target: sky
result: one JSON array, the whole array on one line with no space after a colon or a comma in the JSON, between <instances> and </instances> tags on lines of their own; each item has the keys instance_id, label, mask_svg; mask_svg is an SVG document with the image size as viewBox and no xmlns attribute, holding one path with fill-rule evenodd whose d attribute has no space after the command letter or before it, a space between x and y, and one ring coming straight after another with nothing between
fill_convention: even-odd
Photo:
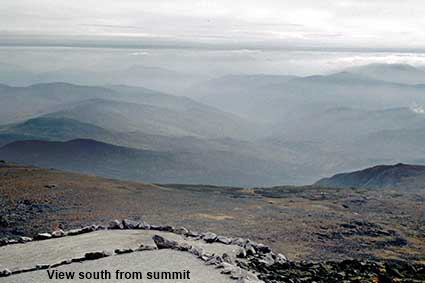
<instances>
[{"instance_id":1,"label":"sky","mask_svg":"<svg viewBox=\"0 0 425 283\"><path fill-rule=\"evenodd\" d=\"M0 45L70 45L94 47L98 46L139 47L194 47L217 48L310 48L314 49L343 48L425 49L425 0L281 0L216 0L212 1L196 0L72 0L2 0L0 12Z\"/></svg>"}]
</instances>

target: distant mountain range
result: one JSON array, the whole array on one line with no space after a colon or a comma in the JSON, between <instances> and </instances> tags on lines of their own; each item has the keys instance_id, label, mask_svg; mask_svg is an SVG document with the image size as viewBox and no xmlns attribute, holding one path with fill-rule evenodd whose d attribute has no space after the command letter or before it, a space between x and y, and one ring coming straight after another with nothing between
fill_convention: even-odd
<instances>
[{"instance_id":1,"label":"distant mountain range","mask_svg":"<svg viewBox=\"0 0 425 283\"><path fill-rule=\"evenodd\" d=\"M404 163L421 164L425 159L425 84L421 84L420 76L423 71L408 65L375 65L351 68L335 74L304 77L280 75L229 75L197 84L183 92L176 92L194 97L177 96L142 87L119 85L88 86L65 83L44 83L22 87L0 86L0 147L21 141L63 142L63 149L72 140L92 140L104 145L123 147L132 150L166 153L190 163L189 155L199 169L193 176L176 172L175 176L191 176L178 179L183 182L216 183L211 176L217 176L220 185L226 180L228 185L254 185L305 184L337 172L349 171L378 164ZM400 73L412 74L410 82L391 80ZM157 166L157 173L165 178L162 168ZM154 76L156 71L166 76L167 71L151 70ZM103 169L91 173L95 174L110 171ZM30 142L26 145L31 149L36 145ZM132 178L145 176L131 173ZM129 177L122 172L115 176ZM16 68L10 68L14 72L21 72ZM154 181L154 175L146 175ZM32 158L29 163L38 161Z\"/></svg>"},{"instance_id":2,"label":"distant mountain range","mask_svg":"<svg viewBox=\"0 0 425 283\"><path fill-rule=\"evenodd\" d=\"M316 186L339 188L347 188L351 187L358 188L387 188L409 190L421 190L425 189L425 166L402 164L401 163L394 165L381 165L354 172L338 174L332 177L322 179L315 183Z\"/></svg>"},{"instance_id":3,"label":"distant mountain range","mask_svg":"<svg viewBox=\"0 0 425 283\"><path fill-rule=\"evenodd\" d=\"M77 139L66 142L56 142L35 140L17 141L6 145L0 148L0 158L6 160L23 164L29 164L44 167L61 169L81 173L128 180L151 182L187 183L232 184L243 186L258 185L267 183L271 184L288 177L284 175L288 169L281 165L231 152L214 151L194 153L186 152L167 152L143 150L113 145L87 139Z\"/></svg>"}]
</instances>

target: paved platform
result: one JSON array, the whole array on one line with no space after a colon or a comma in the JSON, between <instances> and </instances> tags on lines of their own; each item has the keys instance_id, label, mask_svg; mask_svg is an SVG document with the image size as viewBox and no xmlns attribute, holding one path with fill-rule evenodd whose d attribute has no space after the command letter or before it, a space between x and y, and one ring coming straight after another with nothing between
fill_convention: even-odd
<instances>
[{"instance_id":1,"label":"paved platform","mask_svg":"<svg viewBox=\"0 0 425 283\"><path fill-rule=\"evenodd\" d=\"M0 277L0 283L57 282L155 282L161 283L184 282L215 282L220 283L235 282L227 276L220 274L220 271L213 266L208 266L200 259L190 253L166 249L168 250L139 251L127 254L114 255L100 259L73 263L45 270L38 270L16 274L6 277ZM152 236L159 235L167 239L199 247L206 251L219 255L225 253L234 256L240 248L233 245L226 245L218 243L209 244L201 240L192 240L173 233L148 230L105 230L74 236L70 236L40 241L35 241L23 244L17 244L0 247L0 269L6 268L12 271L33 268L37 265L51 265L66 260L83 257L88 252L106 251L112 253L117 249L137 249L142 245L155 246ZM171 279L155 280L146 279L147 272L183 272L190 270L190 279L169 280ZM110 279L79 279L79 272L100 272L107 269L111 274ZM49 279L47 270L51 273L54 269L60 272L75 272L75 279ZM116 279L116 270L127 272L141 272L144 278L131 280L125 279Z\"/></svg>"}]
</instances>

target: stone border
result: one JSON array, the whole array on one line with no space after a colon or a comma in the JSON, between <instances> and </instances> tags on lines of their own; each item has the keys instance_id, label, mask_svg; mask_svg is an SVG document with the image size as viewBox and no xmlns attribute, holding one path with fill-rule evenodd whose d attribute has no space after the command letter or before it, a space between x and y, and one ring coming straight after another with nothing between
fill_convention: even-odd
<instances>
[{"instance_id":1,"label":"stone border","mask_svg":"<svg viewBox=\"0 0 425 283\"><path fill-rule=\"evenodd\" d=\"M50 265L40 264L33 268L11 271L7 269L0 270L0 277L4 277L16 274L51 268L76 262L81 262L89 260L94 260L105 257L140 251L163 249L172 249L190 253L198 257L207 265L214 265L221 270L222 274L229 275L231 279L237 280L242 283L258 283L263 281L258 280L257 276L248 270L246 262L254 258L264 263L268 266L278 263L288 262L288 260L285 256L279 253L274 253L270 247L247 239L239 238L233 238L217 235L211 232L200 233L189 230L183 227L176 228L172 226L150 225L143 221L140 222L126 219L121 221L117 220L111 221L108 227L93 225L67 231L59 229L49 233L39 233L34 238L22 237L18 240L0 240L0 246L10 245L70 236L74 236L101 230L150 230L173 233L187 238L193 240L202 240L206 243L216 243L239 246L240 248L236 255L238 259L232 259L228 254L218 255L208 253L201 248L184 243L179 243L175 241L169 240L159 235L154 235L153 240L157 246L142 246L137 249L114 250L114 254L110 254L103 251L87 253L83 257L66 260Z\"/></svg>"}]
</instances>

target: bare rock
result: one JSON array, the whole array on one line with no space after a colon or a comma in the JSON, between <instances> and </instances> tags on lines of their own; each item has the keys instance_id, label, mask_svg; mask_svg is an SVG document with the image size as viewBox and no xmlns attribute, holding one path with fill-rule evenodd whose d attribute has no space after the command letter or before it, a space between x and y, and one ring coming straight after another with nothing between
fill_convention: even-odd
<instances>
[{"instance_id":1,"label":"bare rock","mask_svg":"<svg viewBox=\"0 0 425 283\"><path fill-rule=\"evenodd\" d=\"M44 240L52 238L52 235L49 233L40 233L36 235L34 239L37 240Z\"/></svg>"},{"instance_id":2,"label":"bare rock","mask_svg":"<svg viewBox=\"0 0 425 283\"><path fill-rule=\"evenodd\" d=\"M12 273L9 269L5 268L6 269L0 269L0 277L5 277L11 275Z\"/></svg>"},{"instance_id":3,"label":"bare rock","mask_svg":"<svg viewBox=\"0 0 425 283\"><path fill-rule=\"evenodd\" d=\"M217 235L216 234L211 232L206 232L208 233L203 233L201 236L204 241L208 243L212 243L216 241L217 237Z\"/></svg>"},{"instance_id":4,"label":"bare rock","mask_svg":"<svg viewBox=\"0 0 425 283\"><path fill-rule=\"evenodd\" d=\"M84 257L85 260L94 260L110 256L110 254L104 251L98 251L96 252L90 252L85 254Z\"/></svg>"},{"instance_id":5,"label":"bare rock","mask_svg":"<svg viewBox=\"0 0 425 283\"><path fill-rule=\"evenodd\" d=\"M180 235L185 235L189 232L188 229L187 229L184 227L178 227L180 228L176 228L173 232Z\"/></svg>"},{"instance_id":6,"label":"bare rock","mask_svg":"<svg viewBox=\"0 0 425 283\"><path fill-rule=\"evenodd\" d=\"M57 229L59 230L56 230L51 233L52 237L57 238L65 236L65 232L61 229Z\"/></svg>"},{"instance_id":7,"label":"bare rock","mask_svg":"<svg viewBox=\"0 0 425 283\"><path fill-rule=\"evenodd\" d=\"M124 219L122 222L123 228L126 229L137 229L138 225L139 227L140 222L135 221L127 219Z\"/></svg>"},{"instance_id":8,"label":"bare rock","mask_svg":"<svg viewBox=\"0 0 425 283\"><path fill-rule=\"evenodd\" d=\"M154 235L153 238L152 238L159 250L160 249L176 249L178 248L178 244L176 241L168 240L163 237L159 235Z\"/></svg>"},{"instance_id":9,"label":"bare rock","mask_svg":"<svg viewBox=\"0 0 425 283\"><path fill-rule=\"evenodd\" d=\"M122 223L118 220L114 220L110 222L108 228L109 229L123 229L123 227Z\"/></svg>"},{"instance_id":10,"label":"bare rock","mask_svg":"<svg viewBox=\"0 0 425 283\"><path fill-rule=\"evenodd\" d=\"M227 237L221 236L217 236L217 237L216 241L222 243L226 245L230 245L232 241L232 239Z\"/></svg>"}]
</instances>

